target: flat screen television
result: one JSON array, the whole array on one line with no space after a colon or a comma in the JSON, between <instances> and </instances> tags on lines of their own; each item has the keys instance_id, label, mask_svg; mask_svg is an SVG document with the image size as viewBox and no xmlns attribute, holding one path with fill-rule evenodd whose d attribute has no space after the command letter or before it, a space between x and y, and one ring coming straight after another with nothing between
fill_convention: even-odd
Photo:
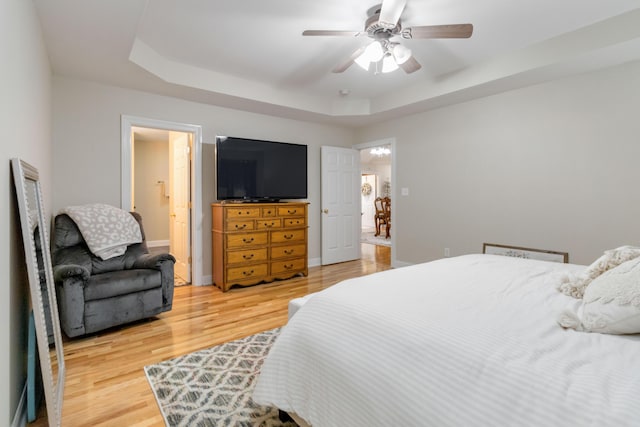
<instances>
[{"instance_id":1,"label":"flat screen television","mask_svg":"<svg viewBox=\"0 0 640 427\"><path fill-rule=\"evenodd\" d=\"M282 199L307 199L307 145L252 139L218 136L216 140L216 187L218 200L240 200L249 202L270 201L278 201Z\"/></svg>"}]
</instances>

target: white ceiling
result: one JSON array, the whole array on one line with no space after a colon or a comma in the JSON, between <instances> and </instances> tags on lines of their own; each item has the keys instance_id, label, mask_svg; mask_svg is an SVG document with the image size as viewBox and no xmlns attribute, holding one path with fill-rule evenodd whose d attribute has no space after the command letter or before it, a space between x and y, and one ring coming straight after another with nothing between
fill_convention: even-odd
<instances>
[{"instance_id":1,"label":"white ceiling","mask_svg":"<svg viewBox=\"0 0 640 427\"><path fill-rule=\"evenodd\" d=\"M368 10L381 0L269 0L216 1L208 0L35 0L54 74L158 93L227 107L294 118L358 126L385 118L391 118L572 74L588 71L640 59L640 0L409 0L401 18L404 26L472 23L475 31L470 39L429 40L408 40L404 42L424 68L408 76L401 69L387 75L367 72L354 65L342 74L333 74L330 69L348 58L355 49L371 41L366 37L302 37L304 29L361 30ZM340 90L348 90L350 95L340 96Z\"/></svg>"}]
</instances>

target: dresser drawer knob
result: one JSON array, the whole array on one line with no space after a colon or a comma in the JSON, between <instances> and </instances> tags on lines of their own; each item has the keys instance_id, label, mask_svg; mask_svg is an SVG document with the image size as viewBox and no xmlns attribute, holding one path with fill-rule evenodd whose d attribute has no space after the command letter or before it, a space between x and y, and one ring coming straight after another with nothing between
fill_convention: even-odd
<instances>
[{"instance_id":1,"label":"dresser drawer knob","mask_svg":"<svg viewBox=\"0 0 640 427\"><path fill-rule=\"evenodd\" d=\"M243 271L243 275L246 276L250 276L254 274L254 270L249 270L251 271Z\"/></svg>"},{"instance_id":2,"label":"dresser drawer knob","mask_svg":"<svg viewBox=\"0 0 640 427\"><path fill-rule=\"evenodd\" d=\"M252 243L254 240L254 238L252 237L248 239L247 238L243 238L243 242L249 244L247 243Z\"/></svg>"},{"instance_id":3,"label":"dresser drawer knob","mask_svg":"<svg viewBox=\"0 0 640 427\"><path fill-rule=\"evenodd\" d=\"M288 214L292 215L296 213L298 211L295 209L291 210L287 210Z\"/></svg>"},{"instance_id":4,"label":"dresser drawer knob","mask_svg":"<svg viewBox=\"0 0 640 427\"><path fill-rule=\"evenodd\" d=\"M292 269L295 266L292 264L288 264L290 265L284 265L284 268L288 270Z\"/></svg>"},{"instance_id":5,"label":"dresser drawer knob","mask_svg":"<svg viewBox=\"0 0 640 427\"><path fill-rule=\"evenodd\" d=\"M254 254L243 254L243 258L246 260L251 260L254 256Z\"/></svg>"},{"instance_id":6,"label":"dresser drawer knob","mask_svg":"<svg viewBox=\"0 0 640 427\"><path fill-rule=\"evenodd\" d=\"M284 235L284 238L288 240L293 238L295 236L292 234L288 235Z\"/></svg>"},{"instance_id":7,"label":"dresser drawer knob","mask_svg":"<svg viewBox=\"0 0 640 427\"><path fill-rule=\"evenodd\" d=\"M237 230L246 228L247 224L244 224L240 225L236 224L235 227Z\"/></svg>"},{"instance_id":8,"label":"dresser drawer knob","mask_svg":"<svg viewBox=\"0 0 640 427\"><path fill-rule=\"evenodd\" d=\"M290 249L292 250L284 250L284 252L286 255L290 255L294 253L294 250Z\"/></svg>"}]
</instances>

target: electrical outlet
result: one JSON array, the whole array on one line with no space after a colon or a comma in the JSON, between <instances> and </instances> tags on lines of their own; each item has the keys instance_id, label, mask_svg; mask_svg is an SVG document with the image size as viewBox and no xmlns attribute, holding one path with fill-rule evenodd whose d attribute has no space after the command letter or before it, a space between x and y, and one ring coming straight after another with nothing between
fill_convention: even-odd
<instances>
[{"instance_id":1,"label":"electrical outlet","mask_svg":"<svg viewBox=\"0 0 640 427\"><path fill-rule=\"evenodd\" d=\"M445 248L444 251L444 256L446 257L450 257L450 248Z\"/></svg>"}]
</instances>

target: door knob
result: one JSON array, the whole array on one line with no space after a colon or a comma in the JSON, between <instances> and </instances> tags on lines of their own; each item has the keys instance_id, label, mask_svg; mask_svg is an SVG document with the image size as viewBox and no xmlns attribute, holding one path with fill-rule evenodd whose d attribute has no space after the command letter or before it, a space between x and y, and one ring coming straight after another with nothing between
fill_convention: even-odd
<instances>
[{"instance_id":1,"label":"door knob","mask_svg":"<svg viewBox=\"0 0 640 427\"><path fill-rule=\"evenodd\" d=\"M327 214L329 213L329 210L328 209L324 209L323 208L322 213Z\"/></svg>"}]
</instances>

